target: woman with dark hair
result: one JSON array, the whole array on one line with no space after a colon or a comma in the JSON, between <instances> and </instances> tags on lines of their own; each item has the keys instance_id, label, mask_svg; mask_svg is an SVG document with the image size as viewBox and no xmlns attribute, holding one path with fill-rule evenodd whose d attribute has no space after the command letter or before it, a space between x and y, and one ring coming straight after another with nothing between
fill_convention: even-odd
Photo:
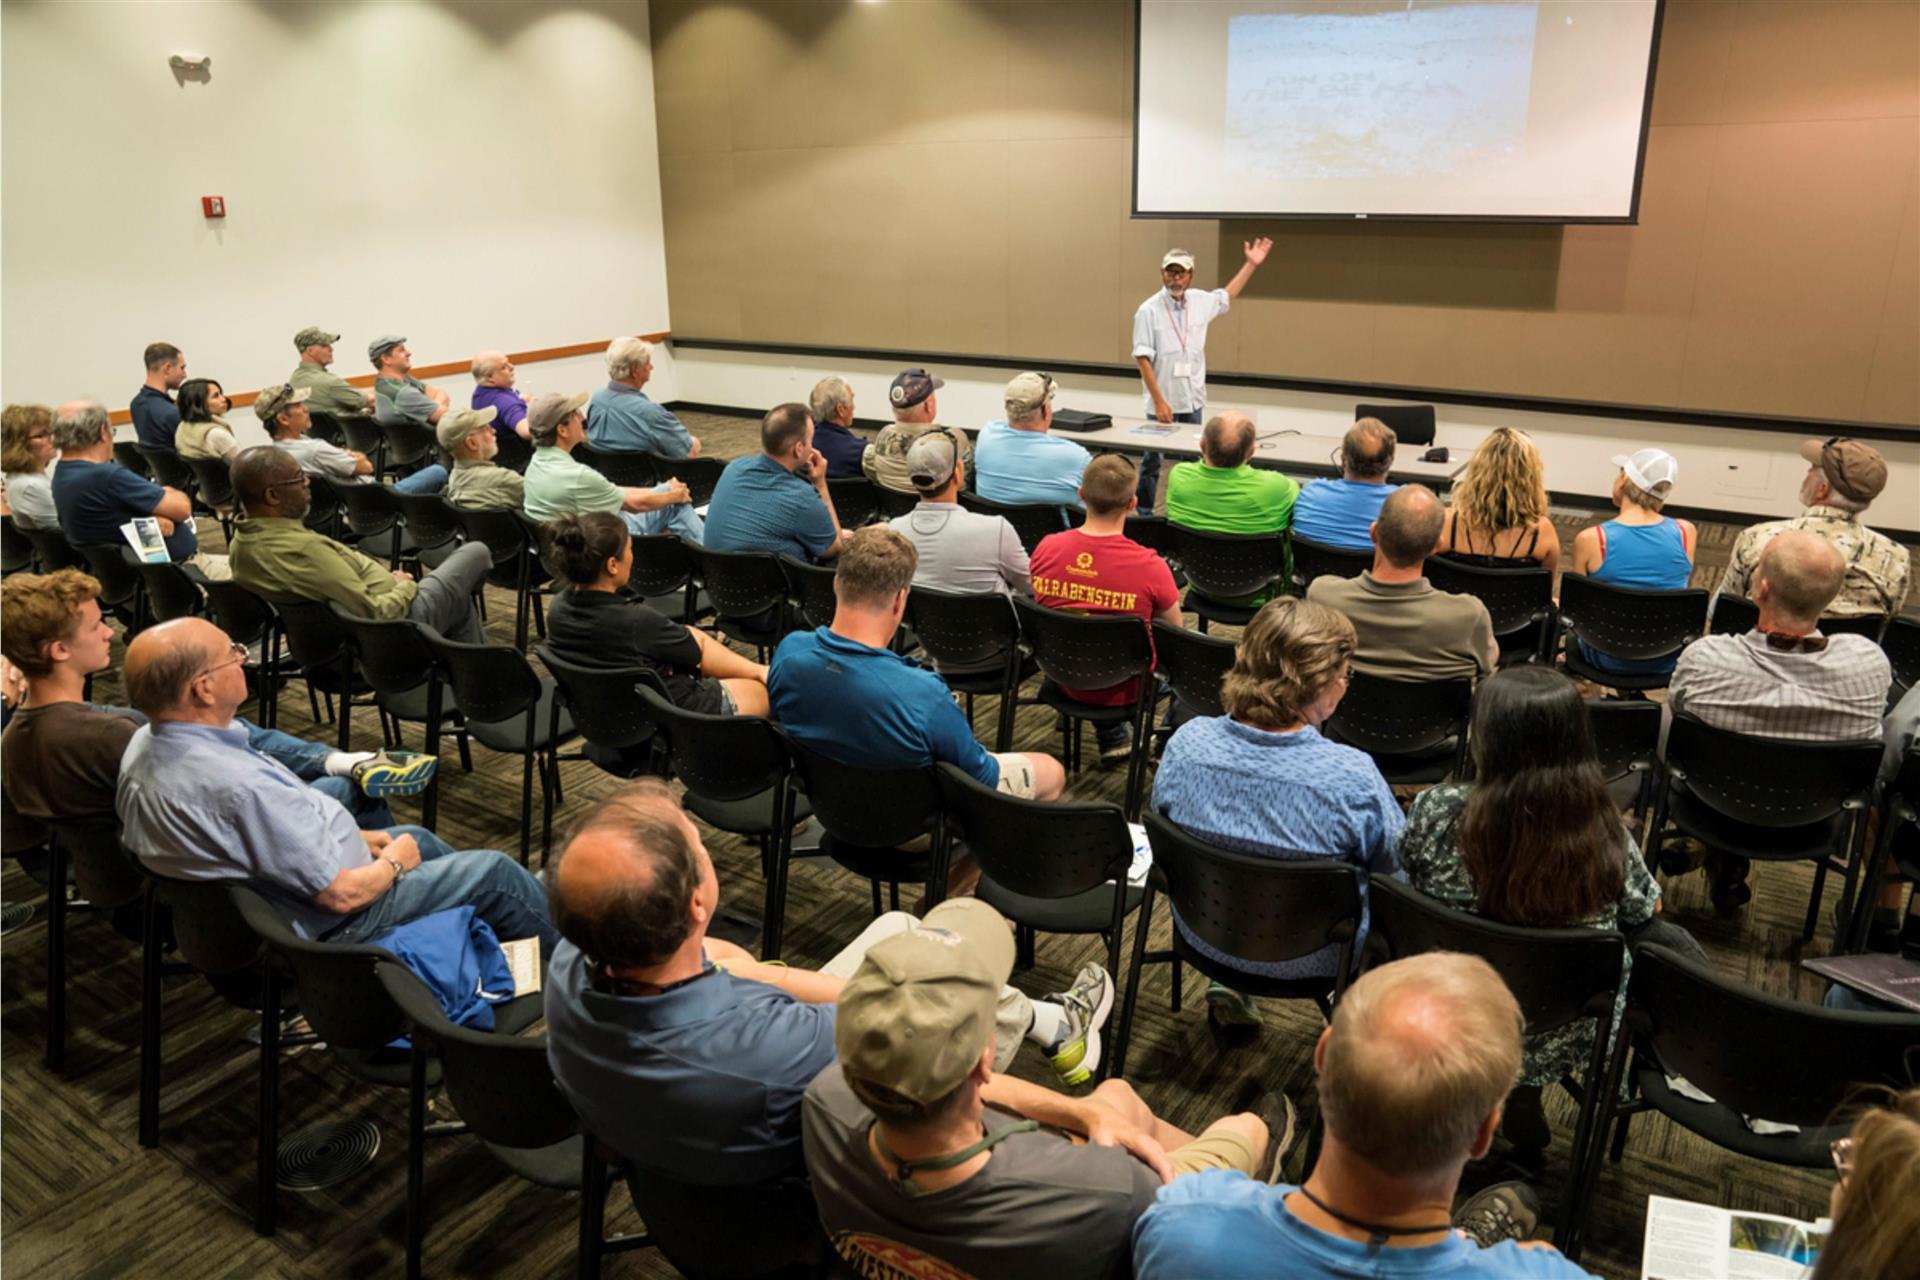
<instances>
[{"instance_id":1,"label":"woman with dark hair","mask_svg":"<svg viewBox=\"0 0 1920 1280\"><path fill-rule=\"evenodd\" d=\"M176 431L174 447L181 457L189 459L229 459L239 446L223 416L231 405L221 385L212 379L194 378L184 382L179 389L177 404L181 425Z\"/></svg>"},{"instance_id":2,"label":"woman with dark hair","mask_svg":"<svg viewBox=\"0 0 1920 1280\"><path fill-rule=\"evenodd\" d=\"M1502 670L1483 681L1475 695L1471 738L1475 769L1474 782L1431 787L1414 801L1399 846L1400 862L1414 887L1454 908L1510 925L1631 930L1648 923L1658 909L1659 890L1608 791L1597 761L1589 718L1574 681L1552 668L1519 665ZM1524 1073L1508 1101L1502 1130L1521 1151L1543 1151L1551 1137L1541 1104L1541 1089L1578 1070L1591 1054L1590 1024L1584 1022L1527 1037Z\"/></svg>"},{"instance_id":3,"label":"woman with dark hair","mask_svg":"<svg viewBox=\"0 0 1920 1280\"><path fill-rule=\"evenodd\" d=\"M766 667L741 656L713 637L665 617L626 589L632 569L632 535L618 514L600 512L562 515L543 529L544 561L566 589L555 596L548 610L548 647L563 659L597 668L645 667L657 673L674 703L689 710L711 714L767 715Z\"/></svg>"}]
</instances>

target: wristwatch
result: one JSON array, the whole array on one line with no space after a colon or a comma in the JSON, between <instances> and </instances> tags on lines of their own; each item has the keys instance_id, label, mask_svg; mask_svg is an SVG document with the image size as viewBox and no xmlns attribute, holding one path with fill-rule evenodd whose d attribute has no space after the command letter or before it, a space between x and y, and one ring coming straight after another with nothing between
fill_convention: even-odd
<instances>
[{"instance_id":1,"label":"wristwatch","mask_svg":"<svg viewBox=\"0 0 1920 1280\"><path fill-rule=\"evenodd\" d=\"M394 856L387 854L382 854L382 859L390 865L394 871L393 884L398 884L407 873L407 868Z\"/></svg>"}]
</instances>

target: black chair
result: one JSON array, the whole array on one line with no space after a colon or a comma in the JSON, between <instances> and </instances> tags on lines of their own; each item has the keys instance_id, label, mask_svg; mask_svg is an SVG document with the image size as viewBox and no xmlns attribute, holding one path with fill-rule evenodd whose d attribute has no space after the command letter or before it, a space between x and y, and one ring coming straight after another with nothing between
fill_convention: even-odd
<instances>
[{"instance_id":1,"label":"black chair","mask_svg":"<svg viewBox=\"0 0 1920 1280\"><path fill-rule=\"evenodd\" d=\"M84 555L67 542L61 529L56 526L44 528L21 528L33 549L39 572L50 573L63 568L72 568L89 572L89 562Z\"/></svg>"},{"instance_id":2,"label":"black chair","mask_svg":"<svg viewBox=\"0 0 1920 1280\"><path fill-rule=\"evenodd\" d=\"M898 910L900 882L924 881L928 907L943 899L950 852L946 847L944 809L932 768L868 769L838 763L781 733L802 790L825 832L819 849L839 865L870 881L874 916L881 915L881 884L889 886L889 908ZM900 848L923 837L927 839L925 851L909 852Z\"/></svg>"},{"instance_id":3,"label":"black chair","mask_svg":"<svg viewBox=\"0 0 1920 1280\"><path fill-rule=\"evenodd\" d=\"M348 447L344 430L340 418L326 411L310 408L310 423L307 435L338 447Z\"/></svg>"},{"instance_id":4,"label":"black chair","mask_svg":"<svg viewBox=\"0 0 1920 1280\"><path fill-rule=\"evenodd\" d=\"M422 724L424 752L438 756L444 728L452 727L464 768L471 770L469 738L460 709L445 695L444 676L419 624L406 617L387 620L358 617L336 603L329 606L344 634L359 671L391 723L386 745L404 746L398 727L402 721ZM436 831L440 781L437 770L422 798L421 826Z\"/></svg>"},{"instance_id":5,"label":"black chair","mask_svg":"<svg viewBox=\"0 0 1920 1280\"><path fill-rule=\"evenodd\" d=\"M448 503L442 494L411 494L389 488L390 499L403 523L406 543L412 548L415 557L426 565L438 564L453 550L463 535L464 527L457 510Z\"/></svg>"},{"instance_id":6,"label":"black chair","mask_svg":"<svg viewBox=\"0 0 1920 1280\"><path fill-rule=\"evenodd\" d=\"M719 629L725 636L754 647L761 662L786 632L785 622L788 587L777 556L767 552L725 552L683 544L699 569L701 580L714 608Z\"/></svg>"},{"instance_id":7,"label":"black chair","mask_svg":"<svg viewBox=\"0 0 1920 1280\"><path fill-rule=\"evenodd\" d=\"M348 449L364 455L372 465L375 477L385 474L386 464L387 437L380 424L369 416L348 416L337 419Z\"/></svg>"},{"instance_id":8,"label":"black chair","mask_svg":"<svg viewBox=\"0 0 1920 1280\"><path fill-rule=\"evenodd\" d=\"M116 462L144 478L153 479L152 470L142 448L132 441L116 440L113 445L113 455Z\"/></svg>"},{"instance_id":9,"label":"black chair","mask_svg":"<svg viewBox=\"0 0 1920 1280\"><path fill-rule=\"evenodd\" d=\"M1177 564L1189 582L1186 603L1198 617L1198 629L1204 634L1210 621L1233 626L1246 626L1260 606L1234 602L1267 594L1284 578L1287 564L1287 536L1283 533L1242 535L1204 531L1169 522L1164 525L1165 550L1169 559Z\"/></svg>"},{"instance_id":10,"label":"black chair","mask_svg":"<svg viewBox=\"0 0 1920 1280\"><path fill-rule=\"evenodd\" d=\"M1667 735L1663 772L1647 854L1649 866L1657 867L1668 825L1725 854L1768 861L1813 860L1816 866L1802 940L1812 939L1828 869L1844 870L1845 884L1837 940L1848 937L1848 920L1864 859L1867 813L1883 748L1879 741L1811 742L1740 734L1712 728L1692 715L1673 713Z\"/></svg>"},{"instance_id":11,"label":"black chair","mask_svg":"<svg viewBox=\"0 0 1920 1280\"><path fill-rule=\"evenodd\" d=\"M676 534L667 533L631 536L633 560L628 584L631 590L652 602L665 603L667 597L678 595L683 597L678 616L683 623L691 624L711 607L702 600L696 577L696 563L686 546Z\"/></svg>"},{"instance_id":12,"label":"black chair","mask_svg":"<svg viewBox=\"0 0 1920 1280\"><path fill-rule=\"evenodd\" d=\"M1861 877L1860 893L1853 912L1853 929L1844 949L1857 952L1866 948L1873 911L1873 902L1882 885L1882 876L1896 872L1907 881L1920 881L1920 753L1906 752L1898 772L1886 785L1874 854L1867 864L1870 873Z\"/></svg>"},{"instance_id":13,"label":"black chair","mask_svg":"<svg viewBox=\"0 0 1920 1280\"><path fill-rule=\"evenodd\" d=\"M543 862L550 852L553 805L563 799L558 766L561 759L585 759L579 752L563 757L558 748L577 734L569 710L556 705L557 690L553 679L537 676L520 649L504 645L463 643L447 639L424 625L418 629L443 670L473 740L493 751L523 756L520 859L525 866L530 856L533 775L537 763L542 781L543 827L542 840Z\"/></svg>"},{"instance_id":14,"label":"black chair","mask_svg":"<svg viewBox=\"0 0 1920 1280\"><path fill-rule=\"evenodd\" d=\"M129 545L124 542L101 544L86 544L76 548L86 561L88 570L101 584L99 603L103 610L111 610L126 623L129 636L147 625L145 589L138 567L140 562Z\"/></svg>"},{"instance_id":15,"label":"black chair","mask_svg":"<svg viewBox=\"0 0 1920 1280\"><path fill-rule=\"evenodd\" d=\"M1178 828L1156 809L1144 815L1154 860L1135 933L1111 1075L1122 1076L1143 965L1172 961L1171 1008L1180 1011L1183 961L1210 978L1255 997L1313 1000L1326 1017L1348 983L1361 913L1360 872L1351 865L1324 859L1288 859L1239 852L1212 845ZM1215 961L1195 949L1176 925L1169 950L1149 952L1146 947L1156 897L1164 894L1178 917L1195 936L1219 952L1252 964L1296 960L1332 946L1338 954L1334 976L1293 979L1264 978Z\"/></svg>"},{"instance_id":16,"label":"black chair","mask_svg":"<svg viewBox=\"0 0 1920 1280\"><path fill-rule=\"evenodd\" d=\"M355 706L378 706L373 688L355 667L349 633L328 602L301 600L276 600L272 603L291 656L298 664L310 689L338 702L338 749L345 751L351 748L351 712ZM383 722L383 740L392 741Z\"/></svg>"},{"instance_id":17,"label":"black chair","mask_svg":"<svg viewBox=\"0 0 1920 1280\"><path fill-rule=\"evenodd\" d=\"M1901 615L1890 619L1879 641L1890 661L1894 675L1894 689L1890 691L1890 705L1920 681L1920 619Z\"/></svg>"},{"instance_id":18,"label":"black chair","mask_svg":"<svg viewBox=\"0 0 1920 1280\"><path fill-rule=\"evenodd\" d=\"M344 504L348 526L357 539L354 547L364 554L387 561L389 569L398 568L404 555L418 550L409 545L404 524L404 511L393 488L380 483L334 482L334 486Z\"/></svg>"},{"instance_id":19,"label":"black chair","mask_svg":"<svg viewBox=\"0 0 1920 1280\"><path fill-rule=\"evenodd\" d=\"M432 428L410 421L387 419L378 423L386 444L385 455L375 475L382 477L403 477L437 461L437 440Z\"/></svg>"},{"instance_id":20,"label":"black chair","mask_svg":"<svg viewBox=\"0 0 1920 1280\"><path fill-rule=\"evenodd\" d=\"M1019 650L1019 623L1008 598L995 593L956 593L918 585L909 590L905 622L951 689L963 695L971 725L976 694L1000 697L1000 707L994 741L996 751L1010 751L1019 684L1036 668Z\"/></svg>"},{"instance_id":21,"label":"black chair","mask_svg":"<svg viewBox=\"0 0 1920 1280\"><path fill-rule=\"evenodd\" d=\"M571 452L572 460L597 472L617 486L650 489L660 482L653 456L644 452L602 450L581 442Z\"/></svg>"},{"instance_id":22,"label":"black chair","mask_svg":"<svg viewBox=\"0 0 1920 1280\"><path fill-rule=\"evenodd\" d=\"M172 562L149 563L136 561L135 569L142 582L148 611L153 621L162 622L182 617L203 615L206 610L206 598L201 589L199 576Z\"/></svg>"},{"instance_id":23,"label":"black chair","mask_svg":"<svg viewBox=\"0 0 1920 1280\"><path fill-rule=\"evenodd\" d=\"M227 459L195 457L185 460L194 478L199 498L218 520L230 541L235 517L236 500L231 487L230 468Z\"/></svg>"},{"instance_id":24,"label":"black chair","mask_svg":"<svg viewBox=\"0 0 1920 1280\"><path fill-rule=\"evenodd\" d=\"M1290 551L1297 594L1303 594L1314 579L1321 576L1347 578L1356 577L1373 566L1373 550L1352 550L1315 542L1296 533L1290 534Z\"/></svg>"},{"instance_id":25,"label":"black chair","mask_svg":"<svg viewBox=\"0 0 1920 1280\"><path fill-rule=\"evenodd\" d=\"M1617 931L1585 928L1530 928L1508 925L1447 907L1401 882L1376 874L1370 878L1368 902L1370 921L1365 956L1367 967L1433 951L1468 953L1486 960L1501 976L1521 1008L1529 1037L1582 1022L1590 1023L1591 1049L1585 1075L1577 1082L1570 1075L1560 1082L1580 1105L1571 1151L1583 1153L1591 1136L1598 1099L1597 1083L1604 1077L1626 954L1626 940ZM1568 1215L1563 1214L1557 1244L1564 1248L1571 1237Z\"/></svg>"},{"instance_id":26,"label":"black chair","mask_svg":"<svg viewBox=\"0 0 1920 1280\"><path fill-rule=\"evenodd\" d=\"M233 581L208 581L197 584L206 598L209 616L232 640L259 650L259 659L249 659L246 670L253 679L258 702L257 720L266 728L277 725L278 693L286 681L306 678L297 661L286 651L279 617L266 601ZM317 722L322 718L317 692L310 683L308 689L312 719Z\"/></svg>"},{"instance_id":27,"label":"black chair","mask_svg":"<svg viewBox=\"0 0 1920 1280\"><path fill-rule=\"evenodd\" d=\"M1155 697L1153 674L1154 655L1147 625L1133 615L1082 615L1049 609L1023 597L1013 601L1022 632L1044 677L1039 700L1067 720L1063 733L1065 762L1070 771L1080 767L1081 722L1130 724L1133 736L1123 805L1130 815L1139 813L1147 761L1146 729ZM1106 690L1132 679L1138 688L1133 703L1111 706L1082 702L1068 696L1067 690Z\"/></svg>"},{"instance_id":28,"label":"black chair","mask_svg":"<svg viewBox=\"0 0 1920 1280\"><path fill-rule=\"evenodd\" d=\"M1188 716L1218 716L1226 714L1221 697L1221 683L1234 663L1237 647L1233 642L1205 635L1156 619L1152 625L1152 638L1157 657L1157 668L1172 694L1185 709Z\"/></svg>"},{"instance_id":29,"label":"black chair","mask_svg":"<svg viewBox=\"0 0 1920 1280\"><path fill-rule=\"evenodd\" d=\"M910 513L918 505L919 499L917 493L905 493L875 484L874 488L879 518L883 520L890 520Z\"/></svg>"},{"instance_id":30,"label":"black chair","mask_svg":"<svg viewBox=\"0 0 1920 1280\"><path fill-rule=\"evenodd\" d=\"M533 449L529 441L514 431L496 432L498 451L494 459L495 464L523 474L531 460Z\"/></svg>"},{"instance_id":31,"label":"black chair","mask_svg":"<svg viewBox=\"0 0 1920 1280\"><path fill-rule=\"evenodd\" d=\"M802 562L790 556L780 554L778 562L787 584L787 600L790 607L789 617L797 624L802 623L809 627L830 627L837 608L837 600L834 589L835 569L830 565L818 565Z\"/></svg>"},{"instance_id":32,"label":"black chair","mask_svg":"<svg viewBox=\"0 0 1920 1280\"><path fill-rule=\"evenodd\" d=\"M1432 445L1436 434L1436 410L1432 404L1376 404L1358 403L1354 410L1355 420L1372 417L1389 427L1394 432L1398 445Z\"/></svg>"},{"instance_id":33,"label":"black chair","mask_svg":"<svg viewBox=\"0 0 1920 1280\"><path fill-rule=\"evenodd\" d=\"M1465 776L1473 682L1465 678L1446 681L1398 681L1354 671L1339 706L1324 727L1328 737L1366 752L1373 758L1383 777L1392 785L1420 785Z\"/></svg>"},{"instance_id":34,"label":"black chair","mask_svg":"<svg viewBox=\"0 0 1920 1280\"><path fill-rule=\"evenodd\" d=\"M1440 555L1427 559L1424 573L1436 590L1473 596L1486 605L1503 660L1537 661L1546 659L1552 651L1553 625L1557 615L1553 594L1553 573L1545 569L1524 567L1500 568L1470 566Z\"/></svg>"},{"instance_id":35,"label":"black chair","mask_svg":"<svg viewBox=\"0 0 1920 1280\"><path fill-rule=\"evenodd\" d=\"M841 527L848 530L856 529L876 519L880 514L880 488L862 475L827 480L827 489Z\"/></svg>"},{"instance_id":36,"label":"black chair","mask_svg":"<svg viewBox=\"0 0 1920 1280\"><path fill-rule=\"evenodd\" d=\"M791 1177L768 1183L718 1187L679 1182L655 1171L629 1166L623 1173L634 1205L647 1225L651 1241L679 1274L691 1280L814 1280L830 1274L831 1250L825 1238L810 1187L802 1178Z\"/></svg>"},{"instance_id":37,"label":"black chair","mask_svg":"<svg viewBox=\"0 0 1920 1280\"><path fill-rule=\"evenodd\" d=\"M1604 779L1611 785L1638 774L1633 807L1636 817L1644 817L1657 776L1658 748L1663 719L1662 707L1652 702L1603 699L1590 699L1585 701L1597 755Z\"/></svg>"},{"instance_id":38,"label":"black chair","mask_svg":"<svg viewBox=\"0 0 1920 1280\"><path fill-rule=\"evenodd\" d=\"M541 558L534 529L519 512L508 509L480 509L454 508L465 530L468 542L483 542L491 553L492 563L486 579L489 584L515 591L515 647L526 648L530 618L540 637L545 638L545 622L540 598L551 581L551 573Z\"/></svg>"},{"instance_id":39,"label":"black chair","mask_svg":"<svg viewBox=\"0 0 1920 1280\"><path fill-rule=\"evenodd\" d=\"M657 742L655 720L640 695L642 689L661 690L658 674L644 667L597 667L578 664L556 654L549 645L536 650L558 689L550 713L557 714L563 709L571 715L575 729L587 745L587 758L617 776L631 777L643 772L665 772L657 753L643 754L642 750ZM647 764L637 771L624 763L642 758Z\"/></svg>"},{"instance_id":40,"label":"black chair","mask_svg":"<svg viewBox=\"0 0 1920 1280\"><path fill-rule=\"evenodd\" d=\"M1043 539L1070 527L1066 511L1061 507L1048 504L1003 504L982 497L970 490L961 490L958 503L965 509L983 514L1001 516L1012 525L1024 548L1031 554Z\"/></svg>"},{"instance_id":41,"label":"black chair","mask_svg":"<svg viewBox=\"0 0 1920 1280\"><path fill-rule=\"evenodd\" d=\"M681 459L671 459L650 455L658 478L655 483L671 479L681 480L689 488L691 505L697 507L708 504L727 464L719 460L705 457Z\"/></svg>"},{"instance_id":42,"label":"black chair","mask_svg":"<svg viewBox=\"0 0 1920 1280\"><path fill-rule=\"evenodd\" d=\"M1168 551L1168 527L1170 522L1163 516L1142 514L1135 514L1127 517L1124 523L1124 536L1140 545L1164 554ZM1070 518L1077 513L1069 512Z\"/></svg>"},{"instance_id":43,"label":"black chair","mask_svg":"<svg viewBox=\"0 0 1920 1280\"><path fill-rule=\"evenodd\" d=\"M194 472L185 459L173 450L136 445L136 449L145 460L155 482L184 493L197 508L201 506L197 492L197 482Z\"/></svg>"},{"instance_id":44,"label":"black chair","mask_svg":"<svg viewBox=\"0 0 1920 1280\"><path fill-rule=\"evenodd\" d=\"M316 472L308 472L309 488L309 508L301 520L306 527L343 542L352 543L357 537L348 526L343 486Z\"/></svg>"},{"instance_id":45,"label":"black chair","mask_svg":"<svg viewBox=\"0 0 1920 1280\"><path fill-rule=\"evenodd\" d=\"M1615 1126L1611 1158L1617 1164L1624 1151L1629 1116L1653 1110L1726 1151L1782 1165L1823 1170L1831 1167L1830 1143L1847 1132L1840 1110L1858 1106L1879 1086L1897 1090L1912 1084L1916 1044L1920 1046L1920 1016L1831 1010L1772 996L1731 981L1663 945L1636 946L1625 1013L1599 1094L1599 1112L1586 1153L1576 1152L1576 1191L1572 1200L1569 1258L1579 1257L1587 1213L1598 1183L1608 1127ZM1748 1116L1801 1126L1796 1133L1763 1135L1750 1131L1743 1118ZM1717 1101L1703 1104L1684 1097L1667 1085L1668 1075L1680 1076ZM1620 1080L1630 1079L1638 1098L1626 1104L1618 1101Z\"/></svg>"},{"instance_id":46,"label":"black chair","mask_svg":"<svg viewBox=\"0 0 1920 1280\"><path fill-rule=\"evenodd\" d=\"M1569 674L1618 689L1636 691L1667 687L1671 672L1618 673L1601 670L1583 659L1576 641L1583 641L1593 649L1617 659L1641 661L1677 656L1683 648L1701 635L1706 627L1709 592L1695 588L1667 591L1636 589L1597 582L1584 575L1568 572L1561 578L1560 627L1568 636L1564 661Z\"/></svg>"},{"instance_id":47,"label":"black chair","mask_svg":"<svg viewBox=\"0 0 1920 1280\"><path fill-rule=\"evenodd\" d=\"M1759 610L1755 603L1742 597L1723 593L1713 600L1709 622L1709 635L1739 635L1752 630L1758 624Z\"/></svg>"},{"instance_id":48,"label":"black chair","mask_svg":"<svg viewBox=\"0 0 1920 1280\"><path fill-rule=\"evenodd\" d=\"M11 514L0 514L0 577L31 569L35 562L35 550L24 529L17 526Z\"/></svg>"},{"instance_id":49,"label":"black chair","mask_svg":"<svg viewBox=\"0 0 1920 1280\"><path fill-rule=\"evenodd\" d=\"M69 875L87 905L102 912L119 912L141 901L146 885L134 856L121 844L118 820L110 814L99 817L57 820L50 822L47 945L47 1038L43 1057L48 1070L57 1073L65 1071L66 1029L66 945L70 910L65 893ZM115 922L133 942L142 942L142 937L123 914Z\"/></svg>"}]
</instances>

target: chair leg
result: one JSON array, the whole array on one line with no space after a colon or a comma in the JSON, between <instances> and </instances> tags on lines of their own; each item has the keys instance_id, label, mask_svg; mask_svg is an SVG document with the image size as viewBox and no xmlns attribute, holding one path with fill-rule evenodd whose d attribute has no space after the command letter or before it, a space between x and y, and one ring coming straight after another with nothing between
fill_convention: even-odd
<instances>
[{"instance_id":1,"label":"chair leg","mask_svg":"<svg viewBox=\"0 0 1920 1280\"><path fill-rule=\"evenodd\" d=\"M1172 981L1170 1007L1171 1012L1179 1013L1181 1009L1183 982L1183 972L1181 960L1176 950L1171 959L1171 969Z\"/></svg>"},{"instance_id":2,"label":"chair leg","mask_svg":"<svg viewBox=\"0 0 1920 1280\"><path fill-rule=\"evenodd\" d=\"M520 833L520 860L524 866L529 866L532 812L532 791L535 753L529 749L523 756L523 770ZM529 725L529 738L531 738L531 725Z\"/></svg>"},{"instance_id":3,"label":"chair leg","mask_svg":"<svg viewBox=\"0 0 1920 1280\"><path fill-rule=\"evenodd\" d=\"M407 1280L419 1280L421 1273L421 1257L424 1232L424 1167L427 1094L427 1054L416 1033L410 1055L410 1087L408 1124L407 1185L405 1208L405 1247Z\"/></svg>"},{"instance_id":4,"label":"chair leg","mask_svg":"<svg viewBox=\"0 0 1920 1280\"><path fill-rule=\"evenodd\" d=\"M541 762L542 794L542 844L543 868L550 862L552 837L553 815L559 788L558 768L559 764L557 751L543 756Z\"/></svg>"},{"instance_id":5,"label":"chair leg","mask_svg":"<svg viewBox=\"0 0 1920 1280\"><path fill-rule=\"evenodd\" d=\"M159 1101L161 1081L161 908L153 882L149 880L143 889L141 1039L138 1096L138 1142L142 1148L158 1147Z\"/></svg>"},{"instance_id":6,"label":"chair leg","mask_svg":"<svg viewBox=\"0 0 1920 1280\"><path fill-rule=\"evenodd\" d=\"M578 1280L599 1280L604 1233L605 1203L607 1195L607 1168L598 1156L591 1135L582 1134L583 1149L576 1276Z\"/></svg>"},{"instance_id":7,"label":"chair leg","mask_svg":"<svg viewBox=\"0 0 1920 1280\"><path fill-rule=\"evenodd\" d=\"M68 859L57 836L49 842L49 881L47 947L47 1031L44 1058L46 1068L55 1074L64 1072L66 1039L66 956Z\"/></svg>"},{"instance_id":8,"label":"chair leg","mask_svg":"<svg viewBox=\"0 0 1920 1280\"><path fill-rule=\"evenodd\" d=\"M889 896L889 910L896 911L900 910L899 891L899 881L893 881L888 884Z\"/></svg>"},{"instance_id":9,"label":"chair leg","mask_svg":"<svg viewBox=\"0 0 1920 1280\"><path fill-rule=\"evenodd\" d=\"M878 879L871 879L870 883L872 894L872 915L876 920L883 912L881 885Z\"/></svg>"},{"instance_id":10,"label":"chair leg","mask_svg":"<svg viewBox=\"0 0 1920 1280\"><path fill-rule=\"evenodd\" d=\"M1802 937L1803 942L1810 941L1816 932L1819 909L1824 895L1824 885L1828 870L1828 858L1823 854L1817 861ZM1836 933L1836 942L1844 934ZM1846 921L1842 920L1843 931Z\"/></svg>"},{"instance_id":11,"label":"chair leg","mask_svg":"<svg viewBox=\"0 0 1920 1280\"><path fill-rule=\"evenodd\" d=\"M263 994L260 1023L256 1150L256 1195L253 1228L259 1236L275 1235L277 1212L278 1085L280 1018L279 977L270 959L263 959Z\"/></svg>"},{"instance_id":12,"label":"chair leg","mask_svg":"<svg viewBox=\"0 0 1920 1280\"><path fill-rule=\"evenodd\" d=\"M1144 960L1147 936L1150 926L1154 894L1150 888L1143 900L1138 918L1135 923L1135 934L1131 960L1123 991L1119 1024L1116 1031L1111 1056L1111 1078L1123 1078L1125 1061Z\"/></svg>"}]
</instances>

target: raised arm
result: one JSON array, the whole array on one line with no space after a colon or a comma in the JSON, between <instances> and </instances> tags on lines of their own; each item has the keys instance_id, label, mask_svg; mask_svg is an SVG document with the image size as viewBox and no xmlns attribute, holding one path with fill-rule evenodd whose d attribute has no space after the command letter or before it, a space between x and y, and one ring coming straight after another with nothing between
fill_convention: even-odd
<instances>
[{"instance_id":1,"label":"raised arm","mask_svg":"<svg viewBox=\"0 0 1920 1280\"><path fill-rule=\"evenodd\" d=\"M1263 237L1244 243L1243 248L1245 260L1240 269L1226 285L1225 290L1230 299L1237 299L1257 268L1264 263L1271 249L1273 242L1270 238Z\"/></svg>"}]
</instances>

